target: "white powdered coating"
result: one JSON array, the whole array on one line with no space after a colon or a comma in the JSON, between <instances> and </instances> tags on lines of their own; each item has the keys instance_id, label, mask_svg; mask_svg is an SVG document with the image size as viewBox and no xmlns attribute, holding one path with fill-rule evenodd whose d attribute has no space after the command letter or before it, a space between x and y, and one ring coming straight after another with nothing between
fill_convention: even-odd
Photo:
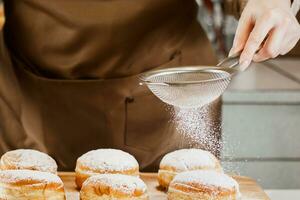
<instances>
[{"instance_id":1,"label":"white powdered coating","mask_svg":"<svg viewBox=\"0 0 300 200\"><path fill-rule=\"evenodd\" d=\"M161 168L163 166L170 166L175 168L178 170L183 171L190 170L198 168L212 168L219 167L215 165L217 165L218 161L210 152L199 149L182 149L170 153L164 156L160 164Z\"/></svg>"},{"instance_id":2,"label":"white powdered coating","mask_svg":"<svg viewBox=\"0 0 300 200\"><path fill-rule=\"evenodd\" d=\"M10 151L4 154L1 158L0 165L5 167L6 166L14 166L16 170L17 169L28 169L41 171L55 173L57 172L57 165L54 159L52 158L48 155L44 153L35 150L27 149L19 149L17 150Z\"/></svg>"},{"instance_id":3,"label":"white powdered coating","mask_svg":"<svg viewBox=\"0 0 300 200\"><path fill-rule=\"evenodd\" d=\"M133 156L128 153L121 150L113 149L99 149L97 150L90 151L80 157L79 157L77 162L79 162L83 165L87 166L93 170L95 170L120 171L129 170L134 168L138 168L138 166L139 166L137 161Z\"/></svg>"},{"instance_id":4,"label":"white powdered coating","mask_svg":"<svg viewBox=\"0 0 300 200\"><path fill-rule=\"evenodd\" d=\"M51 173L38 171L30 170L2 170L4 171L0 171L0 182L13 183L17 183L21 181L28 180L36 181L47 184L50 183L54 183L63 184L62 180L56 175Z\"/></svg>"},{"instance_id":5,"label":"white powdered coating","mask_svg":"<svg viewBox=\"0 0 300 200\"><path fill-rule=\"evenodd\" d=\"M127 175L119 174L99 174L101 175L96 175L91 177L84 182L83 187L83 188L86 187L91 184L102 185L108 186L115 190L121 191L124 193L129 195L134 193L135 190L139 190L145 192L146 192L147 188L146 184L140 179L140 178Z\"/></svg>"},{"instance_id":6,"label":"white powdered coating","mask_svg":"<svg viewBox=\"0 0 300 200\"><path fill-rule=\"evenodd\" d=\"M188 140L189 147L201 148L209 151L216 155L221 155L222 157L226 157L226 159L233 159L232 154L239 149L241 145L239 141L232 141L227 134L222 129L222 139L220 139L220 135L222 124L212 120L211 119L215 112L220 112L211 104L203 106L202 108L188 108L168 107L167 111L171 112L173 116L172 122L176 123L176 129L181 135L184 143L180 146L185 148ZM224 167L223 165L225 171L229 171L238 174L243 165L242 163L232 162L228 162ZM222 146L226 146L227 151L221 153Z\"/></svg>"},{"instance_id":7,"label":"white powdered coating","mask_svg":"<svg viewBox=\"0 0 300 200\"><path fill-rule=\"evenodd\" d=\"M197 170L195 171L191 171L183 172L177 175L173 180L171 184L174 183L181 183L187 184L189 185L194 183L198 184L202 184L207 186L211 186L223 188L228 189L233 189L238 192L239 190L239 186L238 184L234 179L227 175L222 173L217 172L210 170Z\"/></svg>"},{"instance_id":8,"label":"white powdered coating","mask_svg":"<svg viewBox=\"0 0 300 200\"><path fill-rule=\"evenodd\" d=\"M217 121L212 120L214 112L218 112L213 106L209 105L205 105L204 107L198 108L182 108L174 107L173 114L173 120L176 125L177 130L183 137L184 142L188 141L190 147L194 147L204 149L209 151L216 155L220 153L220 148L221 150L222 145L220 141L219 135L221 127L217 119Z\"/></svg>"}]
</instances>

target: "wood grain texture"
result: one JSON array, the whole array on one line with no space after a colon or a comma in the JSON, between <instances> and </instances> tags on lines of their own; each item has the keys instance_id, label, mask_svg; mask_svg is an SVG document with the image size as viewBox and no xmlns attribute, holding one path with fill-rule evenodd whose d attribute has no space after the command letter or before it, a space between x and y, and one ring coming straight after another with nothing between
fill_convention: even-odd
<instances>
[{"instance_id":1,"label":"wood grain texture","mask_svg":"<svg viewBox=\"0 0 300 200\"><path fill-rule=\"evenodd\" d=\"M270 200L259 185L252 179L247 177L235 176L232 177L237 180L240 186L240 188L242 195L242 200ZM154 173L141 173L141 177L145 182L147 184L148 190L150 196L150 200L165 200L168 198L167 197L166 193L158 189L157 188L158 185L156 177L157 175ZM79 192L76 188L75 183L75 174L72 172L60 172L59 175L62 179L65 185L65 187L67 194L67 200L79 200Z\"/></svg>"}]
</instances>

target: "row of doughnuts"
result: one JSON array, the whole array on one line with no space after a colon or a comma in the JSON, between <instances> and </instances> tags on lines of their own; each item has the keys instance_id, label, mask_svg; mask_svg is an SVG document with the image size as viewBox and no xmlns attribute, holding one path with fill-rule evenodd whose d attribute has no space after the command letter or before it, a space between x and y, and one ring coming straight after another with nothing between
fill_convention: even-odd
<instances>
[{"instance_id":1,"label":"row of doughnuts","mask_svg":"<svg viewBox=\"0 0 300 200\"><path fill-rule=\"evenodd\" d=\"M123 151L114 149L98 149L86 153L78 158L76 165L76 185L80 190L80 200L123 199L148 200L148 197L146 184L139 178L139 164L133 156ZM25 149L17 149L19 150L10 151L4 154L0 160L0 200L26 200L30 199L37 200L43 200L47 199L56 200L66 200L63 182L57 175L57 164L49 155L35 150Z\"/></svg>"},{"instance_id":2,"label":"row of doughnuts","mask_svg":"<svg viewBox=\"0 0 300 200\"><path fill-rule=\"evenodd\" d=\"M38 151L26 149L20 149L5 153L0 160L0 199L3 200L26 200L30 199L37 200L47 199L60 200L65 200L65 196L64 185L61 179L57 175L57 165L53 158L44 153Z\"/></svg>"},{"instance_id":3,"label":"row of doughnuts","mask_svg":"<svg viewBox=\"0 0 300 200\"><path fill-rule=\"evenodd\" d=\"M198 149L182 149L170 153L164 156L160 164L160 168L158 174L158 181L160 186L168 190L168 199L214 199L218 200L221 199L234 200L239 198L239 191L237 182L235 180L223 173L222 167L217 159L209 152ZM146 185L139 177L139 165L136 159L131 155L123 151L114 149L99 149L88 152L77 159L75 171L76 173L76 184L80 190L80 200L127 199L145 200L149 198ZM0 162L0 191L5 191L0 193L0 199L10 200L11 199L51 199L56 200L65 199L63 184L61 180L57 175L57 166L54 160L46 154L33 150L16 150L7 153L2 156ZM22 186L22 190L17 189Z\"/></svg>"}]
</instances>

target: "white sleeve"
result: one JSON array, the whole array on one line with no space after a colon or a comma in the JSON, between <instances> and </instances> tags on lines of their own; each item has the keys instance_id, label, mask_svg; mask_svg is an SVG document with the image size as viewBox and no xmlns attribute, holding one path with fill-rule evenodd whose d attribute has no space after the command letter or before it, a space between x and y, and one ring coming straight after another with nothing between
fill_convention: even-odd
<instances>
[{"instance_id":1,"label":"white sleeve","mask_svg":"<svg viewBox=\"0 0 300 200\"><path fill-rule=\"evenodd\" d=\"M300 8L300 0L294 0L292 6L292 10L295 16L297 14Z\"/></svg>"}]
</instances>

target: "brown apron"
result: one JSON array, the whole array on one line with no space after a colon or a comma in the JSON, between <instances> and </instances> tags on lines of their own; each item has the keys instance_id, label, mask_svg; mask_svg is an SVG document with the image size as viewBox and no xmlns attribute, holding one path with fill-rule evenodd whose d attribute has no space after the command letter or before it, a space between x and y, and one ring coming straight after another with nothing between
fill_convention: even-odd
<instances>
[{"instance_id":1,"label":"brown apron","mask_svg":"<svg viewBox=\"0 0 300 200\"><path fill-rule=\"evenodd\" d=\"M1 45L0 90L0 153L16 148L34 148L47 152L57 160L61 169L68 170L73 169L77 157L91 149L102 148L120 148L136 156L143 170L153 170L157 165L159 160L166 152L187 146L189 142L183 142L171 120L171 114L160 100L153 96L147 88L138 84L137 74L155 68L188 65L213 65L215 61L211 47L203 31L196 20L197 6L193 0L184 1L180 0L116 0L112 1L78 0L69 1L53 0L6 0L4 5L6 18ZM218 100L213 107L218 113L211 116L213 122L219 123L220 112L220 104Z\"/></svg>"}]
</instances>

